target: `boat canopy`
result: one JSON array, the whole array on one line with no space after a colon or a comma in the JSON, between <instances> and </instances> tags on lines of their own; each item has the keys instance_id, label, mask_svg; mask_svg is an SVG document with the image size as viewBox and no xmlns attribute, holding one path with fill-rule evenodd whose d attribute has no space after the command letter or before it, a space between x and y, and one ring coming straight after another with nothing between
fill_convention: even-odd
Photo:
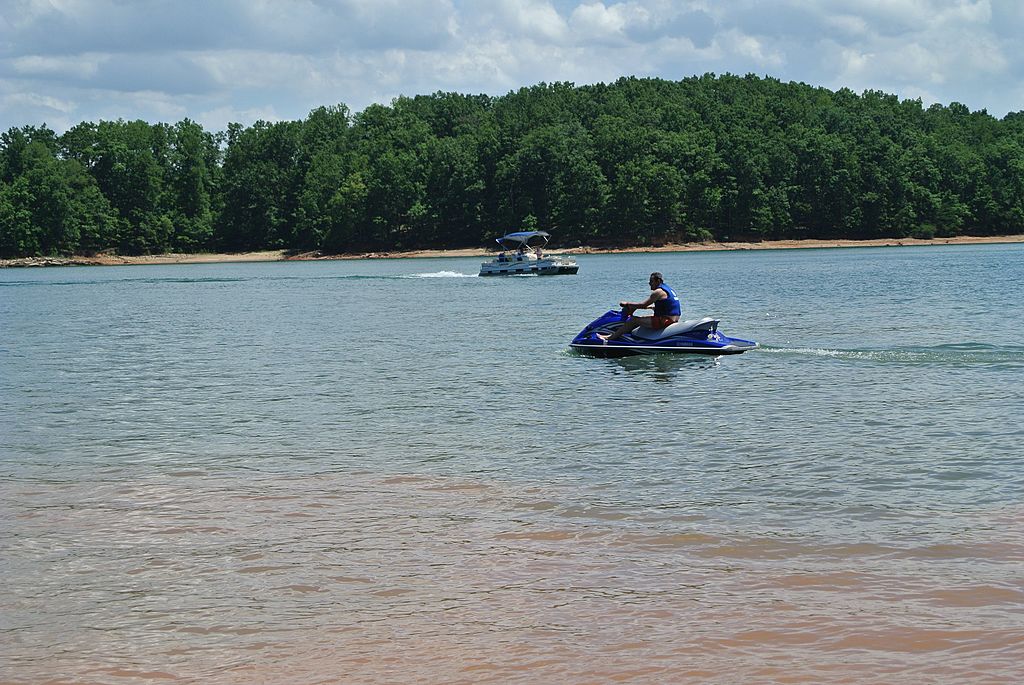
<instances>
[{"instance_id":1,"label":"boat canopy","mask_svg":"<svg viewBox=\"0 0 1024 685\"><path fill-rule=\"evenodd\" d=\"M547 244L551 234L544 231L525 231L511 233L497 239L496 242L503 248L509 250L513 250L517 249L521 246L535 247L539 246L543 247Z\"/></svg>"}]
</instances>

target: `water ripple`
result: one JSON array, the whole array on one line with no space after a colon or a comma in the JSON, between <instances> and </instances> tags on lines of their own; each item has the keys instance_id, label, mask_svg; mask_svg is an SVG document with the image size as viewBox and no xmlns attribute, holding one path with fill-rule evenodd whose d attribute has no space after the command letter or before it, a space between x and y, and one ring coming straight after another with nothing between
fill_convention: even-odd
<instances>
[{"instance_id":1,"label":"water ripple","mask_svg":"<svg viewBox=\"0 0 1024 685\"><path fill-rule=\"evenodd\" d=\"M982 343L963 342L923 347L901 347L885 349L836 349L805 347L779 347L768 345L763 346L755 351L772 354L832 358L843 361L852 361L876 363L917 364L974 365L1012 366L1024 365L1024 345L997 345Z\"/></svg>"},{"instance_id":2,"label":"water ripple","mask_svg":"<svg viewBox=\"0 0 1024 685\"><path fill-rule=\"evenodd\" d=\"M1024 357L1022 245L978 248L587 256L577 277L480 279L475 259L373 260L0 272L0 574L0 680L7 682L386 682L455 683L612 682L1017 682L1024 662L1019 568L1024 560L1021 361ZM738 357L589 359L568 352L567 343L586 322L624 297L640 295L653 268L672 275L689 313L722 316L724 327L769 344Z\"/></svg>"}]
</instances>

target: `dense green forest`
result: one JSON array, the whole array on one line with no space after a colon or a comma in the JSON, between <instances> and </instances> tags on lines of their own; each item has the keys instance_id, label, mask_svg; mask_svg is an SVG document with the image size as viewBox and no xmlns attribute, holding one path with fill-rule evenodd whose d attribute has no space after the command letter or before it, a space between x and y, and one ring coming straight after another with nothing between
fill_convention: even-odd
<instances>
[{"instance_id":1,"label":"dense green forest","mask_svg":"<svg viewBox=\"0 0 1024 685\"><path fill-rule=\"evenodd\" d=\"M343 105L317 108L304 121L260 122L212 134L188 119L173 125L121 120L79 124L60 136L44 125L10 129L0 137L0 256L277 249L328 252L483 246L505 231L536 227L552 231L555 245L643 245L671 241L905 237L1018 234L1024 232L1024 113L1012 113L1000 120L957 103L931 106L872 90L860 95L756 76L706 75L677 81L629 78L600 85L541 84L499 97L445 93L396 99L391 106L373 105L354 115Z\"/></svg>"}]
</instances>

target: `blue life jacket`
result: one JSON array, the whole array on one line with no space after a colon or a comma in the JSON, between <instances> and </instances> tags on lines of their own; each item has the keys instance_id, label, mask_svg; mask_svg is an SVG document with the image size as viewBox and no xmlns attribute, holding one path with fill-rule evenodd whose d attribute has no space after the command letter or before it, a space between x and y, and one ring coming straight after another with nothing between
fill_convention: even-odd
<instances>
[{"instance_id":1,"label":"blue life jacket","mask_svg":"<svg viewBox=\"0 0 1024 685\"><path fill-rule=\"evenodd\" d=\"M662 283L659 287L669 296L659 300L654 303L654 315L659 316L680 316L681 312L681 304L675 292L666 284Z\"/></svg>"}]
</instances>

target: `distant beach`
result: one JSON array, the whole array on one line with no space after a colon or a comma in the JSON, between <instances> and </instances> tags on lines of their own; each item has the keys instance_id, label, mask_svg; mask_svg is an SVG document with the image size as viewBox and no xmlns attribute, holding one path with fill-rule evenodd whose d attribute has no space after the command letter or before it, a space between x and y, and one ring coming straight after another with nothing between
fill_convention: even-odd
<instances>
[{"instance_id":1,"label":"distant beach","mask_svg":"<svg viewBox=\"0 0 1024 685\"><path fill-rule=\"evenodd\" d=\"M91 256L51 257L33 257L0 259L0 267L63 266L95 266L290 261L402 258L485 257L496 251L482 248L366 252L341 254L325 254L318 252L295 253L291 251L277 250L231 253L177 253L131 256L108 254ZM886 247L1007 243L1024 243L1024 234L1007 236L961 236L928 240L911 238L858 240L841 239L831 240L787 240L752 242L704 242L616 248L580 247L547 250L553 253L578 255L587 254L644 253L668 252L830 248L847 247Z\"/></svg>"}]
</instances>

